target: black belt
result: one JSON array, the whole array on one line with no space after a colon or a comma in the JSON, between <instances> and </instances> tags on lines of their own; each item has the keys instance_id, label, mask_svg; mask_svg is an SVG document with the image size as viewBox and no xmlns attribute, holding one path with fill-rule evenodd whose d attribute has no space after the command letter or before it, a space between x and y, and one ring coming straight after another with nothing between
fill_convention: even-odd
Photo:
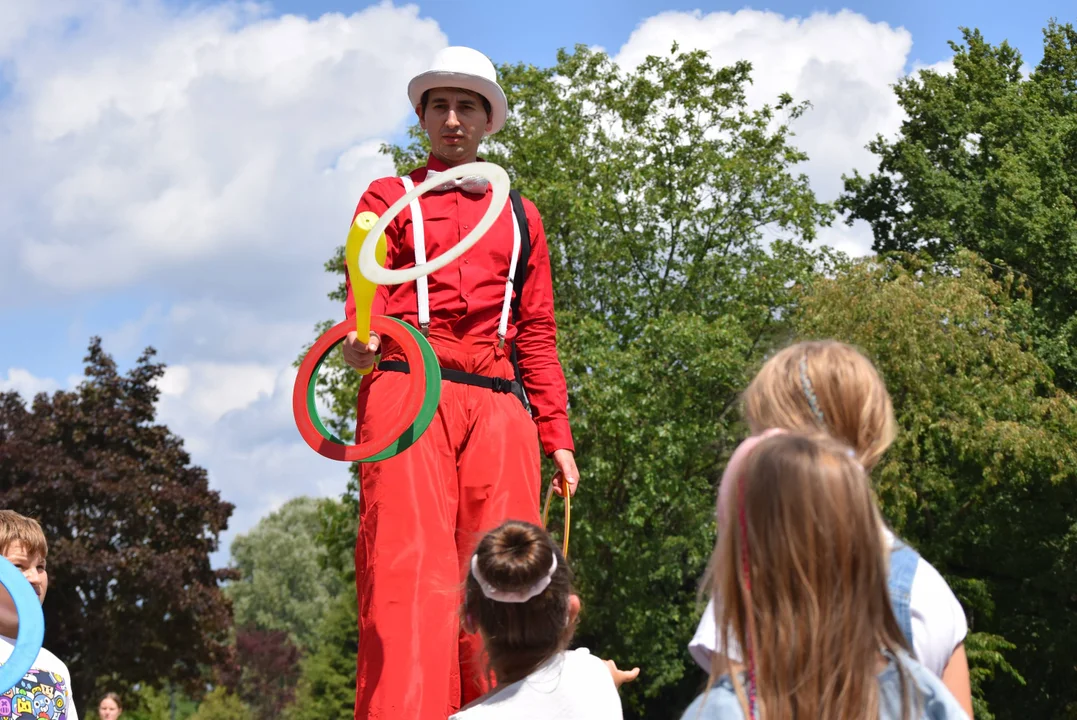
<instances>
[{"instance_id":1,"label":"black belt","mask_svg":"<svg viewBox=\"0 0 1077 720\"><path fill-rule=\"evenodd\" d=\"M445 368L441 368L441 375L442 379L457 383L488 389L498 393L512 394L522 403L525 409L530 408L521 384L517 381L499 377L492 377ZM398 361L382 361L376 366L379 370L409 374L410 368L408 362Z\"/></svg>"}]
</instances>

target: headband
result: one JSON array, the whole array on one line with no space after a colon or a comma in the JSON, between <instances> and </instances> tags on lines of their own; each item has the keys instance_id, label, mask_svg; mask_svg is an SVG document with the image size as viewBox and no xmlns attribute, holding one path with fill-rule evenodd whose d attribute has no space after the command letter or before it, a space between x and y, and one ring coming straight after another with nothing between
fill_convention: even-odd
<instances>
[{"instance_id":1,"label":"headband","mask_svg":"<svg viewBox=\"0 0 1077 720\"><path fill-rule=\"evenodd\" d=\"M731 456L722 475L719 486L717 508L717 517L720 521L724 516L729 505L732 494L735 490L734 486L741 475L745 464L750 454L759 443L766 438L785 433L785 429L777 428L771 428L758 435L748 437L738 445Z\"/></svg>"},{"instance_id":2,"label":"headband","mask_svg":"<svg viewBox=\"0 0 1077 720\"><path fill-rule=\"evenodd\" d=\"M825 417L819 406L818 401L808 374L807 361L806 354L803 354L799 362L799 370L802 390L813 413L821 425L825 428L826 424Z\"/></svg>"},{"instance_id":3,"label":"headband","mask_svg":"<svg viewBox=\"0 0 1077 720\"><path fill-rule=\"evenodd\" d=\"M477 553L471 558L471 573L477 582L485 597L496 602L511 603L524 603L542 593L550 584L557 567L557 561L556 554L553 554L551 566L547 574L538 580L534 585L521 591L512 592L499 590L487 581L482 575L478 567L478 558Z\"/></svg>"}]
</instances>

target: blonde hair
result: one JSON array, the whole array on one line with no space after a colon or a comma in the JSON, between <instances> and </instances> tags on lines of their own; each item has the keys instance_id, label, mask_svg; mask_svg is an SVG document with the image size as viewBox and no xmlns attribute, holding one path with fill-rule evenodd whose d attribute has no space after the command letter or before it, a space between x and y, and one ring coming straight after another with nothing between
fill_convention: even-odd
<instances>
[{"instance_id":1,"label":"blonde hair","mask_svg":"<svg viewBox=\"0 0 1077 720\"><path fill-rule=\"evenodd\" d=\"M0 510L0 554L6 554L14 543L19 542L28 555L39 555L43 558L47 557L48 549L47 541L38 521L24 516L13 510Z\"/></svg>"},{"instance_id":2,"label":"blonde hair","mask_svg":"<svg viewBox=\"0 0 1077 720\"><path fill-rule=\"evenodd\" d=\"M848 453L846 447L825 436L783 434L766 438L751 452L725 516L711 564L710 591L716 598L716 620L724 648L735 642L743 649L759 718L839 718L843 720L874 720L879 714L878 666L881 652L910 651L893 612L888 592L887 548L879 531L880 520L873 494L861 467ZM730 674L747 717L751 717L744 685L735 672ZM911 680L898 662L902 698L908 698ZM909 702L903 702L903 717L909 718Z\"/></svg>"},{"instance_id":3,"label":"blonde hair","mask_svg":"<svg viewBox=\"0 0 1077 720\"><path fill-rule=\"evenodd\" d=\"M853 448L861 465L870 473L894 440L896 427L891 399L882 379L871 361L854 348L843 343L828 340L797 343L782 350L766 362L743 394L744 413L754 435L771 428L779 428L802 433L823 432Z\"/></svg>"}]
</instances>

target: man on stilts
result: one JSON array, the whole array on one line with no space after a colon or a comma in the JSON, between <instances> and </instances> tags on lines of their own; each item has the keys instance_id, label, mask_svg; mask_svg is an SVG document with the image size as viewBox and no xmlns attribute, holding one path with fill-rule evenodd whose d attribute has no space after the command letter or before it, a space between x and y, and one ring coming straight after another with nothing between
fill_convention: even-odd
<instances>
[{"instance_id":1,"label":"man on stilts","mask_svg":"<svg viewBox=\"0 0 1077 720\"><path fill-rule=\"evenodd\" d=\"M482 669L480 637L464 632L458 618L460 592L470 557L483 532L510 518L539 523L540 469L539 444L556 465L555 489L574 493L578 480L568 419L566 384L558 356L549 254L539 213L531 201L513 199L486 235L458 261L411 284L378 287L372 313L400 318L426 333L443 369L442 395L436 418L414 446L391 459L360 465L360 521L355 560L360 622L355 719L400 718L423 720L445 718L490 688ZM382 214L409 189L436 173L476 160L481 139L502 129L507 115L507 102L490 59L470 48L450 47L437 54L432 69L411 79L408 96L432 145L427 164L402 178L382 178L371 183L355 210ZM416 201L388 226L386 267L398 269L424 262L452 247L476 225L489 206L492 192L484 178L452 180ZM381 426L395 418L406 389L408 368L394 342L356 337L354 331L344 342L344 360L355 369L369 368L379 352L381 363L363 383L358 400L358 442L382 433ZM356 314L350 286L346 311L349 318ZM509 277L515 253L520 265L514 278ZM523 243L514 244L514 228L525 235Z\"/></svg>"}]
</instances>

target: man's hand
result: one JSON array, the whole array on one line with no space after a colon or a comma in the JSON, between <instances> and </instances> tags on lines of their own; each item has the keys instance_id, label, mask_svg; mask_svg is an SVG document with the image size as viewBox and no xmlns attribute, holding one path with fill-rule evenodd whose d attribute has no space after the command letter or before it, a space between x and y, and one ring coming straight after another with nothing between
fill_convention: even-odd
<instances>
[{"instance_id":1,"label":"man's hand","mask_svg":"<svg viewBox=\"0 0 1077 720\"><path fill-rule=\"evenodd\" d=\"M625 683L635 681L641 670L637 667L629 671L619 670L613 660L604 660L614 681L615 687L619 688Z\"/></svg>"},{"instance_id":2,"label":"man's hand","mask_svg":"<svg viewBox=\"0 0 1077 720\"><path fill-rule=\"evenodd\" d=\"M369 342L365 345L360 342L355 331L351 331L346 337L343 343L343 358L350 367L357 370L364 370L371 367L380 348L380 337L375 333L371 332Z\"/></svg>"},{"instance_id":3,"label":"man's hand","mask_svg":"<svg viewBox=\"0 0 1077 720\"><path fill-rule=\"evenodd\" d=\"M561 497L565 496L565 485L567 484L570 497L575 494L579 480L579 475L576 465L573 451L566 449L559 449L554 452L551 458L557 469L552 481L554 492Z\"/></svg>"}]
</instances>

